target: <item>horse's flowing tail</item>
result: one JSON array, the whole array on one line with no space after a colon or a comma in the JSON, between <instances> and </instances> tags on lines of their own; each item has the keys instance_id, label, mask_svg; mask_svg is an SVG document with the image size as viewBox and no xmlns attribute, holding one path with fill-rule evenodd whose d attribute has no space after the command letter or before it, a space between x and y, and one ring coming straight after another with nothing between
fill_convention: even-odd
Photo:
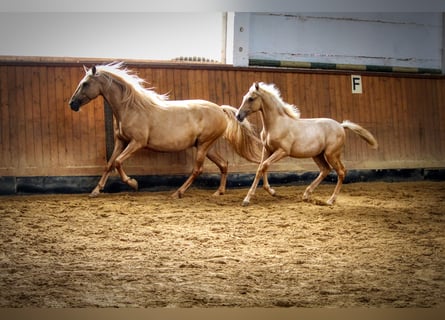
<instances>
[{"instance_id":1,"label":"horse's flowing tail","mask_svg":"<svg viewBox=\"0 0 445 320\"><path fill-rule=\"evenodd\" d=\"M340 125L343 127L351 130L357 134L369 144L370 144L372 148L377 149L378 145L377 141L371 133L367 130L359 125L348 120L346 120Z\"/></svg>"},{"instance_id":2,"label":"horse's flowing tail","mask_svg":"<svg viewBox=\"0 0 445 320\"><path fill-rule=\"evenodd\" d=\"M260 163L261 159L262 149L262 145L261 140L256 136L255 132L250 123L246 119L242 122L238 121L235 116L237 109L230 106L224 105L221 106L223 110L226 114L228 119L228 124L224 136L229 142L236 152L244 158L252 162L256 163Z\"/></svg>"}]
</instances>

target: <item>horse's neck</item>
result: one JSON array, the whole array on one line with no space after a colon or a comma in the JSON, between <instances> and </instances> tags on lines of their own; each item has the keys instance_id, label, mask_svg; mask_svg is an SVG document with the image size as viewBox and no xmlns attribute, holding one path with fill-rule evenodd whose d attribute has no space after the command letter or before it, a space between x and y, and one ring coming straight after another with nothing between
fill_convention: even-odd
<instances>
[{"instance_id":1,"label":"horse's neck","mask_svg":"<svg viewBox=\"0 0 445 320\"><path fill-rule=\"evenodd\" d=\"M123 92L121 86L113 81L112 81L108 89L101 93L104 98L112 109L113 114L118 122L121 122L125 117L128 112L125 107L125 103L123 101Z\"/></svg>"},{"instance_id":2,"label":"horse's neck","mask_svg":"<svg viewBox=\"0 0 445 320\"><path fill-rule=\"evenodd\" d=\"M121 122L122 116L120 108L116 98L114 95L114 94L104 93L103 96L107 103L110 107L114 116L118 122Z\"/></svg>"},{"instance_id":3,"label":"horse's neck","mask_svg":"<svg viewBox=\"0 0 445 320\"><path fill-rule=\"evenodd\" d=\"M264 99L262 110L261 109L263 126L267 130L280 124L280 119L285 116L284 112L283 112L278 108L275 105L273 99L270 98Z\"/></svg>"}]
</instances>

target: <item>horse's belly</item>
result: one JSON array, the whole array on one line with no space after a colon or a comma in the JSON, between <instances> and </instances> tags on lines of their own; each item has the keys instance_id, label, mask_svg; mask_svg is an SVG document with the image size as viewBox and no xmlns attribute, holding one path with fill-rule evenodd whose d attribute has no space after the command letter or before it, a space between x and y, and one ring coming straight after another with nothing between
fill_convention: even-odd
<instances>
[{"instance_id":1,"label":"horse's belly","mask_svg":"<svg viewBox=\"0 0 445 320\"><path fill-rule=\"evenodd\" d=\"M313 134L309 131L303 132L295 132L289 131L281 136L272 138L268 136L267 140L268 149L273 152L274 151L280 149L284 150L289 156L296 158L309 158L317 155L323 152L325 146L324 141L324 137L318 134Z\"/></svg>"},{"instance_id":2,"label":"horse's belly","mask_svg":"<svg viewBox=\"0 0 445 320\"><path fill-rule=\"evenodd\" d=\"M291 148L290 152L290 156L297 158L308 158L313 157L322 153L324 148L320 145L316 144L304 145L298 144L300 145L295 145Z\"/></svg>"},{"instance_id":3,"label":"horse's belly","mask_svg":"<svg viewBox=\"0 0 445 320\"><path fill-rule=\"evenodd\" d=\"M155 137L150 137L147 146L148 148L156 151L167 152L172 152L181 151L194 146L196 141L196 137L186 137L188 136L177 137L174 135L169 137L165 136L161 138Z\"/></svg>"}]
</instances>

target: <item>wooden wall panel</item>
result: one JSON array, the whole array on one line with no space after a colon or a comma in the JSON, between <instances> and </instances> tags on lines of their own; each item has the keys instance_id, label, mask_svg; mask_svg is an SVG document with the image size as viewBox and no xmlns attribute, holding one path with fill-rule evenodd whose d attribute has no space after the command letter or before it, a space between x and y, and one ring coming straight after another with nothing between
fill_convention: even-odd
<instances>
[{"instance_id":1,"label":"wooden wall panel","mask_svg":"<svg viewBox=\"0 0 445 320\"><path fill-rule=\"evenodd\" d=\"M1 105L0 175L10 176L73 175L84 175L97 174L98 170L102 170L105 159L105 146L102 140L105 136L103 117L103 103L100 99L90 104L78 114L71 111L68 105L68 101L83 72L80 68L76 68L65 66L47 66L38 64L22 65L7 64L1 66L1 85L0 89Z\"/></svg>"},{"instance_id":2,"label":"wooden wall panel","mask_svg":"<svg viewBox=\"0 0 445 320\"><path fill-rule=\"evenodd\" d=\"M362 73L363 94L351 94L351 74L346 72L330 72L257 68L235 68L226 66L143 63L134 62L127 66L132 69L159 93L168 93L171 99L205 99L220 104L226 104L238 107L244 95L255 80L276 84L281 91L284 100L299 107L303 117L330 117L340 121L347 119L359 123L373 132L379 142L380 148L376 151L369 148L366 143L353 134L348 132L344 156L348 169L429 168L445 167L445 78L441 76L423 76ZM61 63L53 61L0 61L0 176L85 175L100 175L106 162L104 99L99 98L85 106L77 114L69 109L68 102L79 81L84 74L82 63L65 61ZM195 152L191 150L171 154L142 151L124 164L129 174L174 174L190 172ZM230 172L255 172L256 166L237 156L223 139L214 146L230 163ZM272 166L273 171L317 170L311 159L292 159L288 158ZM206 160L205 172L217 172L217 167ZM258 115L252 115L249 119L260 129L261 123Z\"/></svg>"},{"instance_id":3,"label":"wooden wall panel","mask_svg":"<svg viewBox=\"0 0 445 320\"><path fill-rule=\"evenodd\" d=\"M10 137L10 116L8 83L8 67L4 66L0 66L0 148L0 163L5 167L11 167Z\"/></svg>"}]
</instances>

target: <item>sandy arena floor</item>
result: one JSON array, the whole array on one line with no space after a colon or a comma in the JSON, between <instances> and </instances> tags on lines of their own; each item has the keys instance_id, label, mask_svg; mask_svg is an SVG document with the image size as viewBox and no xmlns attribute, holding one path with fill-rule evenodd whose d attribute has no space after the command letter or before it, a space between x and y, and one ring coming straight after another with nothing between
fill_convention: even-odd
<instances>
[{"instance_id":1,"label":"sandy arena floor","mask_svg":"<svg viewBox=\"0 0 445 320\"><path fill-rule=\"evenodd\" d=\"M322 201L327 200L334 186L330 184L321 185L310 202L300 201L305 186L276 187L277 197L272 197L260 188L247 208L240 205L248 189L230 189L225 196L212 197L213 190L191 188L181 200L169 199L170 192L138 192L107 194L91 199L86 194L6 196L0 197L0 307L202 307L225 306L250 307L418 307L443 306L445 299L445 182L422 182L397 183L351 183L344 186L335 206L322 206Z\"/></svg>"}]
</instances>

